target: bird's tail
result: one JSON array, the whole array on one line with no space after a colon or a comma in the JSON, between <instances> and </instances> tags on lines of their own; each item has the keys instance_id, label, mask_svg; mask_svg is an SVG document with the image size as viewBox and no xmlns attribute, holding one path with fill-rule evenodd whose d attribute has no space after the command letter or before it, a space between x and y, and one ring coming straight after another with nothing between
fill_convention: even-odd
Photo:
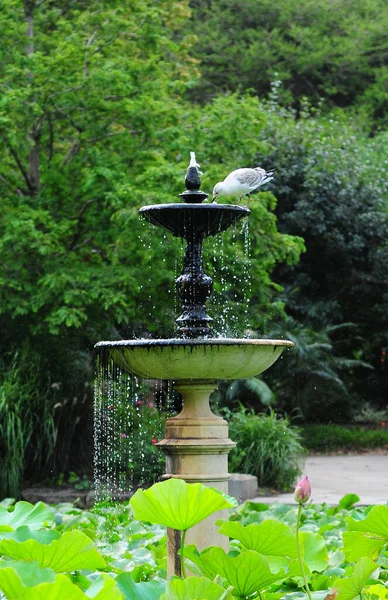
<instances>
[{"instance_id":1,"label":"bird's tail","mask_svg":"<svg viewBox=\"0 0 388 600\"><path fill-rule=\"evenodd\" d=\"M271 169L267 171L264 169L260 167L256 167L254 170L258 171L262 177L262 179L259 185L259 187L267 183L273 179L274 169Z\"/></svg>"}]
</instances>

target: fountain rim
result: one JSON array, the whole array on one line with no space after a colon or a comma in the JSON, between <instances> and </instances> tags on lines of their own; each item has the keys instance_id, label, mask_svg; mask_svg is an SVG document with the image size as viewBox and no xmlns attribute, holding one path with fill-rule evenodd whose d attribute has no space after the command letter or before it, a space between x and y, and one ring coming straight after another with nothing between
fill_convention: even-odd
<instances>
[{"instance_id":1,"label":"fountain rim","mask_svg":"<svg viewBox=\"0 0 388 600\"><path fill-rule=\"evenodd\" d=\"M153 348L162 348L184 346L194 347L209 346L222 346L226 345L233 346L276 346L293 347L296 345L291 340L279 339L234 338L209 338L199 339L172 338L170 339L145 339L129 340L107 341L101 341L95 344L94 348L137 347L148 349Z\"/></svg>"},{"instance_id":2,"label":"fountain rim","mask_svg":"<svg viewBox=\"0 0 388 600\"><path fill-rule=\"evenodd\" d=\"M245 206L241 206L236 204L220 204L216 202L203 204L193 203L169 203L146 205L142 206L139 210L140 214L148 211L151 209L166 210L172 208L185 211L192 210L202 211L207 210L224 210L222 209L234 210L232 211L243 213L248 216L251 212L249 208Z\"/></svg>"}]
</instances>

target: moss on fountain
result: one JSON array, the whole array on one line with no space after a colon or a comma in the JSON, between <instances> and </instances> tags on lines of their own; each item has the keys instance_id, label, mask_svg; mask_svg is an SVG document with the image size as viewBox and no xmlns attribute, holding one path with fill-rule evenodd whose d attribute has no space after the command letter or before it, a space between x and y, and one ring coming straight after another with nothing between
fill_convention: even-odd
<instances>
[{"instance_id":1,"label":"moss on fountain","mask_svg":"<svg viewBox=\"0 0 388 600\"><path fill-rule=\"evenodd\" d=\"M204 380L237 379L255 376L267 369L277 360L284 348L293 346L292 342L284 340L256 339L237 339L215 338L214 339L198 340L169 339L163 340L135 340L112 342L99 342L95 348L105 349L111 358L124 369L130 371L139 376L151 379L163 379L179 381L184 380Z\"/></svg>"}]
</instances>

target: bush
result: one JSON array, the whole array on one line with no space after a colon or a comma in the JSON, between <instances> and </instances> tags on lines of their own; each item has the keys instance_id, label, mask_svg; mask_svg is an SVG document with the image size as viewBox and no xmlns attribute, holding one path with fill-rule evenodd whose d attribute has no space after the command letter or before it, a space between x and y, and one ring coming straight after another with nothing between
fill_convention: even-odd
<instances>
[{"instance_id":1,"label":"bush","mask_svg":"<svg viewBox=\"0 0 388 600\"><path fill-rule=\"evenodd\" d=\"M388 447L388 430L380 429L368 430L360 427L350 428L337 425L310 425L301 427L301 437L303 445L310 451L326 452L342 450L349 451L354 451L367 450Z\"/></svg>"},{"instance_id":2,"label":"bush","mask_svg":"<svg viewBox=\"0 0 388 600\"><path fill-rule=\"evenodd\" d=\"M265 167L276 165L276 177L270 185L278 200L276 211L279 231L304 237L307 250L296 266L279 265L273 277L284 289L278 299L285 302L285 311L293 320L291 333L297 338L297 346L264 375L264 379L277 395L280 407L288 412L297 408L307 423L322 423L329 418L337 423L349 422L355 407L369 401L377 408L385 408L388 388L388 372L385 361L388 344L387 279L388 199L387 166L384 150L387 144L386 133L369 139L356 122L338 111L326 117L315 116L307 105L299 119L277 107L263 132L263 139L270 139L273 146L272 154L259 156L257 163ZM283 324L275 323L272 335L289 337L290 320Z\"/></svg>"},{"instance_id":3,"label":"bush","mask_svg":"<svg viewBox=\"0 0 388 600\"><path fill-rule=\"evenodd\" d=\"M18 497L25 471L36 473L47 467L48 459L51 455L55 441L52 411L46 394L41 394L44 384L39 379L40 361L29 345L25 344L22 348L15 352L3 356L0 365L0 497L9 496ZM46 390L48 385L46 381Z\"/></svg>"},{"instance_id":4,"label":"bush","mask_svg":"<svg viewBox=\"0 0 388 600\"><path fill-rule=\"evenodd\" d=\"M285 490L292 488L296 478L301 473L301 459L305 456L305 451L300 442L299 430L290 426L288 418L279 416L272 410L267 414L256 415L253 410L249 411L241 407L239 412L233 413L224 409L224 414L228 413L229 429L231 439L237 443L237 447L231 451L229 467L231 472L247 473L258 477L258 486L262 486Z\"/></svg>"}]
</instances>

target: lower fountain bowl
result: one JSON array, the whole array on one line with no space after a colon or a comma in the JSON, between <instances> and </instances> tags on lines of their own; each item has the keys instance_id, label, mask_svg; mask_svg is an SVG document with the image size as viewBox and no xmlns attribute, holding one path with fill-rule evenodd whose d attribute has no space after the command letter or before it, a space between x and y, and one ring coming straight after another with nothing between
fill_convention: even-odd
<instances>
[{"instance_id":1,"label":"lower fountain bowl","mask_svg":"<svg viewBox=\"0 0 388 600\"><path fill-rule=\"evenodd\" d=\"M164 340L132 340L113 342L100 342L95 345L96 350L105 351L123 369L132 372L136 375L147 379L182 380L228 380L241 379L257 375L271 366L278 358L284 349L294 346L293 342L285 340L255 339L235 339L215 338L200 340L168 339Z\"/></svg>"}]
</instances>

